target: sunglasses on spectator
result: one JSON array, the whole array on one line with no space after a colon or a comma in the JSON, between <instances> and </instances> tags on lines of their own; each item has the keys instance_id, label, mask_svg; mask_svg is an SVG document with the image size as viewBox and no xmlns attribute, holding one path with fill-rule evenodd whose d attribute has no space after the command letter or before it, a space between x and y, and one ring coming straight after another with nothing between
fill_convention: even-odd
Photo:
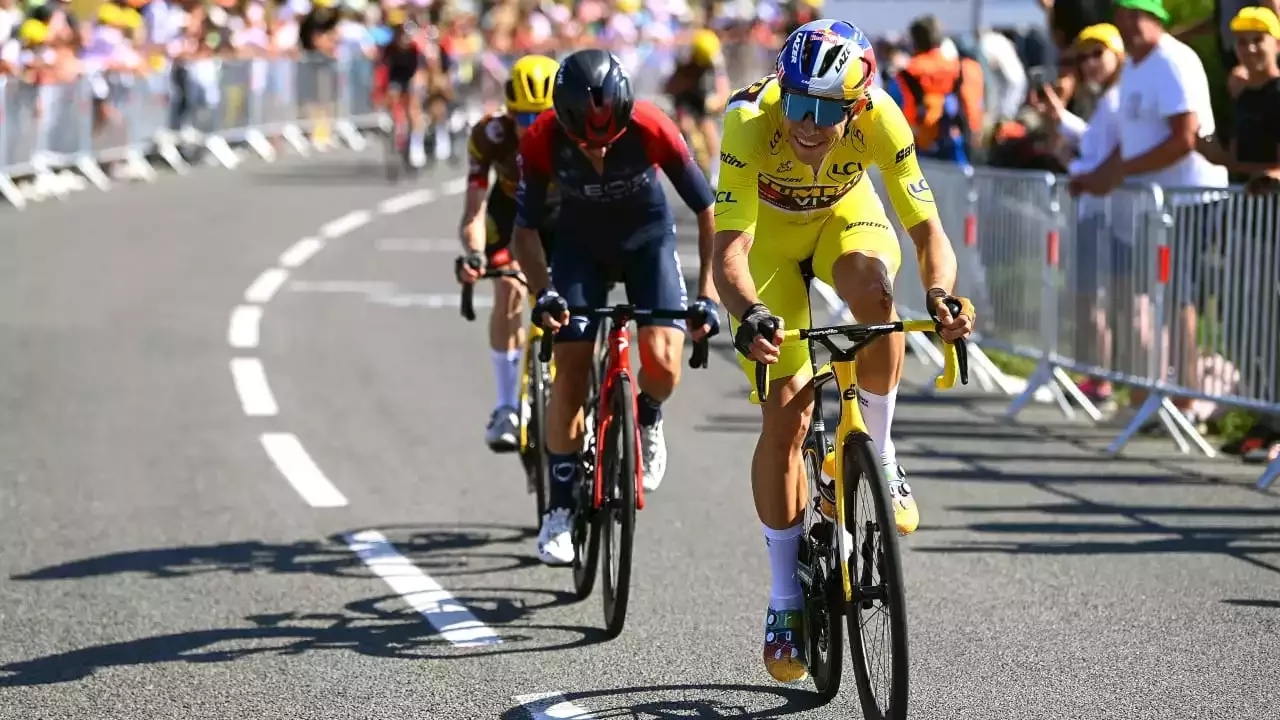
<instances>
[{"instance_id":1,"label":"sunglasses on spectator","mask_svg":"<svg viewBox=\"0 0 1280 720\"><path fill-rule=\"evenodd\" d=\"M813 116L815 125L822 127L831 127L844 120L850 105L845 102L791 93L784 93L782 97L782 107L787 118L793 122L801 122L809 115Z\"/></svg>"}]
</instances>

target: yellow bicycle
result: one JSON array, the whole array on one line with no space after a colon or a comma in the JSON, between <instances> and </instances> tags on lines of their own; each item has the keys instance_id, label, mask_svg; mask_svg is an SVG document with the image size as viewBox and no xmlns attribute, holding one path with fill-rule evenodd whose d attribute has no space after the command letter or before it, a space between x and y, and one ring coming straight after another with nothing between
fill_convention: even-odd
<instances>
[{"instance_id":1,"label":"yellow bicycle","mask_svg":"<svg viewBox=\"0 0 1280 720\"><path fill-rule=\"evenodd\" d=\"M520 426L519 431L519 455L526 474L528 491L536 497L537 522L535 528L540 529L542 518L547 509L548 495L548 470L544 441L544 421L548 396L554 375L554 361L543 361L538 352L538 346L543 336L543 330L532 322L532 315L525 334L519 389ZM460 304L461 314L468 321L475 321L473 301L474 284L463 284ZM481 275L481 279L513 278L527 288L527 282L519 270L489 268Z\"/></svg>"},{"instance_id":2,"label":"yellow bicycle","mask_svg":"<svg viewBox=\"0 0 1280 720\"><path fill-rule=\"evenodd\" d=\"M806 502L797 574L803 586L808 665L818 691L828 702L839 692L843 658L841 615L846 618L854 675L864 716L870 720L906 720L908 685L908 650L904 587L895 517L879 455L863 421L856 398L856 353L879 337L896 332L939 332L935 320L785 330L783 342L808 342L813 372L814 402L812 418L803 449L810 502ZM963 340L944 344L945 372L934 383L941 389L951 389L957 380L968 383L967 347ZM834 378L840 395L840 413L833 446L826 436L820 388ZM767 400L768 365L757 363L752 403ZM869 657L877 640L887 642L891 658L877 662ZM819 369L813 357L815 343L830 353L830 361ZM832 339L838 335L853 343L848 349L838 347ZM878 615L883 622L878 631L865 628ZM850 499L856 502L856 512L848 513Z\"/></svg>"}]
</instances>

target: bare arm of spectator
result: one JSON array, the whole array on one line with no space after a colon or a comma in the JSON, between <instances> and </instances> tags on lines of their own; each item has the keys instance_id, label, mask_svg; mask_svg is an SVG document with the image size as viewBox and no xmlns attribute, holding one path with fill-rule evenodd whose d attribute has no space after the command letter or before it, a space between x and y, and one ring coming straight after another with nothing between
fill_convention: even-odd
<instances>
[{"instance_id":1,"label":"bare arm of spectator","mask_svg":"<svg viewBox=\"0 0 1280 720\"><path fill-rule=\"evenodd\" d=\"M1146 152L1136 157L1122 162L1120 169L1120 177L1116 178L1116 185L1126 177L1159 171L1172 165L1197 148L1198 143L1199 121L1194 112L1188 111L1166 117L1172 133L1166 139Z\"/></svg>"}]
</instances>

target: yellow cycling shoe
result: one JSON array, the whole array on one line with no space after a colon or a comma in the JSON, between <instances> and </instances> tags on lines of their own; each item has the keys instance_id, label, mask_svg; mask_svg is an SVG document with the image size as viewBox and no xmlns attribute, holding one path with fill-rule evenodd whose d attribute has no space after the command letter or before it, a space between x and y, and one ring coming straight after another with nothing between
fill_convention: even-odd
<instances>
[{"instance_id":1,"label":"yellow cycling shoe","mask_svg":"<svg viewBox=\"0 0 1280 720\"><path fill-rule=\"evenodd\" d=\"M763 658L766 669L775 680L781 683L791 684L801 682L809 678L805 656L805 636L802 610L789 610L779 611L769 608L767 612Z\"/></svg>"},{"instance_id":2,"label":"yellow cycling shoe","mask_svg":"<svg viewBox=\"0 0 1280 720\"><path fill-rule=\"evenodd\" d=\"M888 465L884 467L890 490L891 504L894 510L897 529L900 535L906 535L915 531L919 524L919 512L910 488L905 479L905 472L900 466ZM835 520L835 502L824 494L820 498L820 511L828 520ZM823 463L823 473L829 478L835 477L835 454L833 449L827 455Z\"/></svg>"},{"instance_id":3,"label":"yellow cycling shoe","mask_svg":"<svg viewBox=\"0 0 1280 720\"><path fill-rule=\"evenodd\" d=\"M900 535L906 535L915 531L919 525L919 512L910 488L906 481L906 475L900 466L896 467L896 472L891 473L892 467L885 466L889 486L891 503L894 511L897 528Z\"/></svg>"}]
</instances>

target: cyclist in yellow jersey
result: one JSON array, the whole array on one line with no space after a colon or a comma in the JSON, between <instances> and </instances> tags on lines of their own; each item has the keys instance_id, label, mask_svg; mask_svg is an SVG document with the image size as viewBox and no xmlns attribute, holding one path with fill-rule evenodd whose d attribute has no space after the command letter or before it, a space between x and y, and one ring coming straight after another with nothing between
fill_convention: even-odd
<instances>
[{"instance_id":1,"label":"cyclist in yellow jersey","mask_svg":"<svg viewBox=\"0 0 1280 720\"><path fill-rule=\"evenodd\" d=\"M726 112L716 209L715 281L730 318L743 369L753 383L755 362L771 364L771 384L752 464L753 495L766 538L772 577L763 660L772 677L782 682L798 682L807 677L801 591L796 572L805 484L801 450L814 396L807 345L781 345L781 330L764 337L762 327L798 328L810 326L807 278L815 276L835 288L860 323L896 320L892 284L901 260L898 240L878 196L865 175L871 164L881 169L895 211L915 245L928 306L940 322L947 341L968 335L975 319L971 302L959 297L962 311L954 318L945 306L956 278L956 257L939 221L933 197L915 157L912 133L900 109L884 91L872 87L877 69L871 45L861 31L845 21L822 20L805 23L790 35L778 56L777 72L734 94ZM902 333L878 339L859 355L858 392L863 418L882 456L900 533L913 532L918 523L918 510L897 460L889 432L905 349Z\"/></svg>"}]
</instances>

